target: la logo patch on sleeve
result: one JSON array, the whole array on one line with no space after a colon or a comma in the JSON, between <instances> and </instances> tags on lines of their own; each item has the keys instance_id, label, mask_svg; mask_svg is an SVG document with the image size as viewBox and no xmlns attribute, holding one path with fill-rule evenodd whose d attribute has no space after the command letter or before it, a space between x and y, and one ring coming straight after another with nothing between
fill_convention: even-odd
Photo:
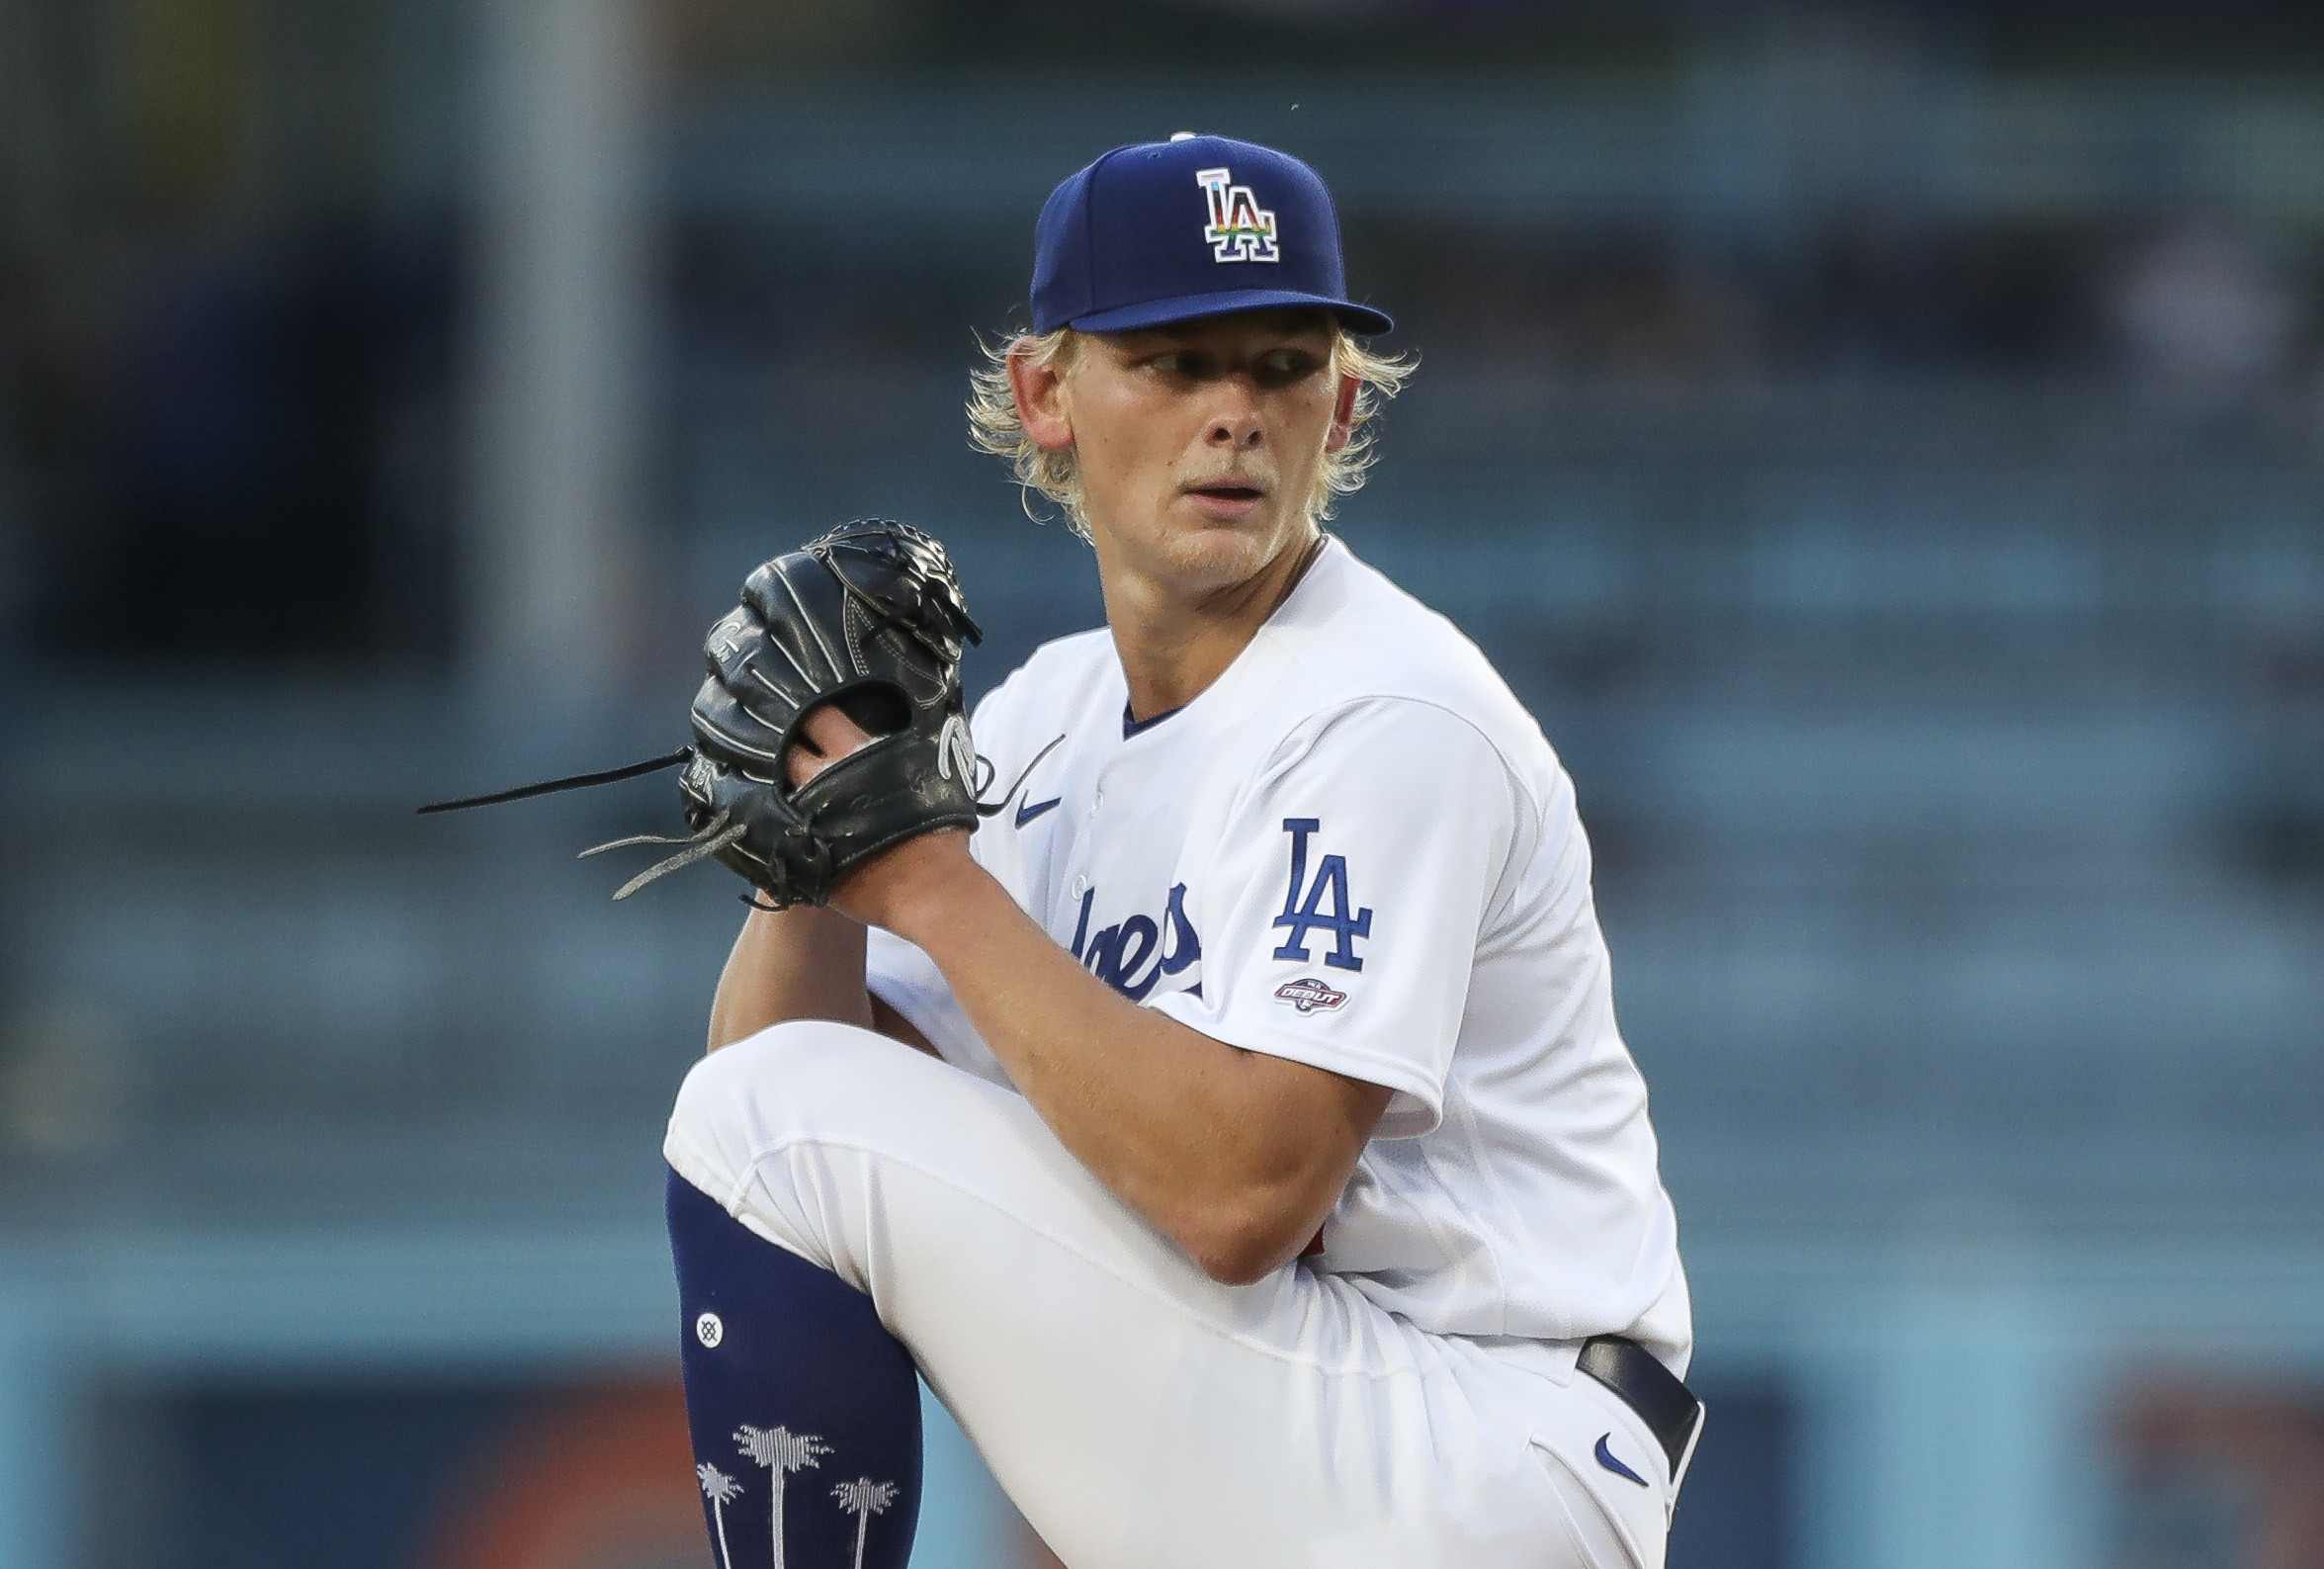
<instances>
[{"instance_id":1,"label":"la logo patch on sleeve","mask_svg":"<svg viewBox=\"0 0 2324 1569\"><path fill-rule=\"evenodd\" d=\"M1272 927L1288 931L1283 943L1271 952L1275 959L1311 964L1314 956L1307 945L1311 931L1319 928L1331 934L1334 943L1323 956L1324 966L1359 973L1365 963L1355 950L1355 942L1371 935L1373 910L1356 906L1350 893L1347 864L1342 854L1324 854L1316 861L1313 879L1309 880L1309 841L1322 828L1318 819L1284 819L1282 827L1291 839L1289 850L1289 882L1283 912L1272 920Z\"/></svg>"},{"instance_id":2,"label":"la logo patch on sleeve","mask_svg":"<svg viewBox=\"0 0 2324 1569\"><path fill-rule=\"evenodd\" d=\"M1347 1001L1347 994L1333 988L1313 977L1304 977L1280 986L1274 994L1276 1000L1290 1004L1304 1015L1320 1010L1328 1011L1336 1010Z\"/></svg>"}]
</instances>

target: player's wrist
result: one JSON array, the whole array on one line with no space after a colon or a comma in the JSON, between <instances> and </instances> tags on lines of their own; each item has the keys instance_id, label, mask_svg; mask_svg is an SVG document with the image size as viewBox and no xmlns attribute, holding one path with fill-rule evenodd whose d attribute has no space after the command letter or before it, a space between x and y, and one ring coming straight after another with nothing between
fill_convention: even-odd
<instances>
[{"instance_id":1,"label":"player's wrist","mask_svg":"<svg viewBox=\"0 0 2324 1569\"><path fill-rule=\"evenodd\" d=\"M760 894L744 896L751 901L752 914L746 917L745 925L779 940L800 941L822 941L837 936L860 936L864 924L859 918L834 905L818 906L800 904L774 909L757 902Z\"/></svg>"},{"instance_id":2,"label":"player's wrist","mask_svg":"<svg viewBox=\"0 0 2324 1569\"><path fill-rule=\"evenodd\" d=\"M925 949L940 944L943 932L969 929L973 922L990 918L985 908L996 897L1014 910L1013 902L969 854L967 833L946 833L922 838L915 876L890 913L896 923L891 929Z\"/></svg>"},{"instance_id":3,"label":"player's wrist","mask_svg":"<svg viewBox=\"0 0 2324 1569\"><path fill-rule=\"evenodd\" d=\"M968 853L968 833L956 828L921 834L891 847L846 877L835 892L834 907L867 924L880 926L921 946L973 905L980 889L998 892L998 888Z\"/></svg>"}]
</instances>

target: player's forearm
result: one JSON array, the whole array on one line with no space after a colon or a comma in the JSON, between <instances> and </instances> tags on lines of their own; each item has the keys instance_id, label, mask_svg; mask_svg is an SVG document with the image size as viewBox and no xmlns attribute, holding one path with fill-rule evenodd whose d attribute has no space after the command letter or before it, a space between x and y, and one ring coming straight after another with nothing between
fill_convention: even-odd
<instances>
[{"instance_id":1,"label":"player's forearm","mask_svg":"<svg viewBox=\"0 0 2324 1569\"><path fill-rule=\"evenodd\" d=\"M1063 1143L1112 1190L1172 1238L1216 1277L1237 1282L1254 1279L1295 1256L1328 1215L1385 1099L1370 1088L1228 1045L1115 995L1055 944L990 877L963 856L937 874L915 879L909 909L896 914L900 932L922 947L944 973L963 1009ZM1333 1082L1318 1106L1319 1081Z\"/></svg>"},{"instance_id":2,"label":"player's forearm","mask_svg":"<svg viewBox=\"0 0 2324 1569\"><path fill-rule=\"evenodd\" d=\"M745 921L724 969L712 1005L708 1045L713 1050L745 1038L776 1023L800 1019L828 1019L872 1028L874 1021L865 984L865 927L832 910L800 906L781 912L754 911Z\"/></svg>"}]
</instances>

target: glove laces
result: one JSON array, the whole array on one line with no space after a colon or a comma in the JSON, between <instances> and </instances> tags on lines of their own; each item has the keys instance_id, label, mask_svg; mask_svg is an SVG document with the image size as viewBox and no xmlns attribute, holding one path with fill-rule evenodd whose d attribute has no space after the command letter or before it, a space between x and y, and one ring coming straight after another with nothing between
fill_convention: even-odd
<instances>
[{"instance_id":1,"label":"glove laces","mask_svg":"<svg viewBox=\"0 0 2324 1569\"><path fill-rule=\"evenodd\" d=\"M729 822L730 814L724 811L691 835L633 834L579 850L576 860L613 850L646 844L686 846L626 881L611 897L616 902L623 901L659 879L709 858L745 836L748 825ZM416 808L418 815L433 815L502 804L569 790L610 784L687 764L697 753L690 745L666 755L609 769L562 777L475 796L426 804ZM1001 812L1035 767L1066 739L1062 734L1040 749L998 797L987 802L983 793L997 773L991 759L977 753L978 776L971 786L974 807L981 817L992 817ZM748 893L740 899L754 909L770 911L786 907L763 905Z\"/></svg>"}]
</instances>

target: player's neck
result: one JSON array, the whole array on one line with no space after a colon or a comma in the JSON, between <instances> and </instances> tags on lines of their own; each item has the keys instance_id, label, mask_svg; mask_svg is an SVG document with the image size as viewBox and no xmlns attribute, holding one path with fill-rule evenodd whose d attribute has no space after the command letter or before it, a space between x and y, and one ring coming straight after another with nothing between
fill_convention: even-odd
<instances>
[{"instance_id":1,"label":"player's neck","mask_svg":"<svg viewBox=\"0 0 2324 1569\"><path fill-rule=\"evenodd\" d=\"M1109 623L1129 690L1130 711L1143 720L1192 702L1224 673L1295 587L1321 552L1327 540L1320 533L1289 547L1248 579L1222 588L1194 591L1159 575L1133 569L1099 551L1101 583Z\"/></svg>"}]
</instances>

